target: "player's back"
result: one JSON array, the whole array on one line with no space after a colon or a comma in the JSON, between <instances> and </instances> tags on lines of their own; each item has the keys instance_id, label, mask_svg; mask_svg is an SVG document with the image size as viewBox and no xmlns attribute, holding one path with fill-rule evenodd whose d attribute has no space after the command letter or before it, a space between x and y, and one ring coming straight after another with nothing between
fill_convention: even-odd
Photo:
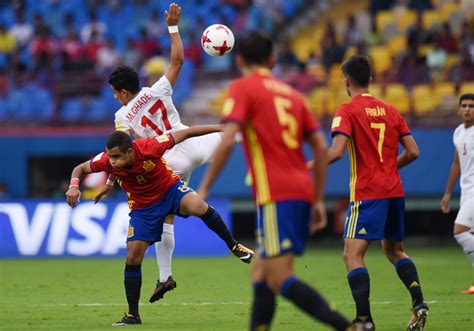
<instances>
[{"instance_id":1,"label":"player's back","mask_svg":"<svg viewBox=\"0 0 474 331\"><path fill-rule=\"evenodd\" d=\"M399 142L401 137L410 133L405 121L394 107L387 103L368 94L362 94L354 98L349 102L340 106L333 121L332 132L345 134L349 137L348 148L351 160L351 177L350 182L351 200L362 200L377 199L403 196L404 194L397 165Z\"/></svg>"},{"instance_id":2,"label":"player's back","mask_svg":"<svg viewBox=\"0 0 474 331\"><path fill-rule=\"evenodd\" d=\"M313 190L311 178L306 168L304 155L302 151L303 139L305 135L319 128L319 127L307 108L301 95L288 85L274 78L266 71L261 70L232 82L229 92L230 99L233 104L224 120L229 121L235 120L241 123L244 136L246 155L249 162L254 181L255 191L260 205L272 201L279 201L297 199L311 201L313 197Z\"/></svg>"},{"instance_id":3,"label":"player's back","mask_svg":"<svg viewBox=\"0 0 474 331\"><path fill-rule=\"evenodd\" d=\"M129 103L118 110L115 115L115 125L117 130L128 130L140 138L153 137L175 130L186 128L181 122L179 114L172 100L172 87L165 75L163 76L151 87L144 87Z\"/></svg>"}]
</instances>

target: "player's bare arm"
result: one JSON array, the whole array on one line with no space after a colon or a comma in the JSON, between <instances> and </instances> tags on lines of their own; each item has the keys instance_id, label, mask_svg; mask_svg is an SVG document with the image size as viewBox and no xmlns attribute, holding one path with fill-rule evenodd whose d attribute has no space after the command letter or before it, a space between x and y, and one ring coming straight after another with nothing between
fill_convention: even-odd
<instances>
[{"instance_id":1,"label":"player's bare arm","mask_svg":"<svg viewBox=\"0 0 474 331\"><path fill-rule=\"evenodd\" d=\"M337 161L343 157L348 141L348 137L342 134L336 134L333 139L332 144L328 151L328 163L331 164Z\"/></svg>"},{"instance_id":2,"label":"player's bare arm","mask_svg":"<svg viewBox=\"0 0 474 331\"><path fill-rule=\"evenodd\" d=\"M67 199L67 203L73 208L75 207L80 200L81 193L79 189L79 180L85 175L93 172L90 166L90 160L80 164L73 169L71 176L71 184L77 179L77 185L70 184L69 188L65 194Z\"/></svg>"},{"instance_id":3,"label":"player's bare arm","mask_svg":"<svg viewBox=\"0 0 474 331\"><path fill-rule=\"evenodd\" d=\"M399 170L417 159L419 155L419 149L414 138L410 135L404 135L400 140L401 145L404 147L404 151L398 156L397 166Z\"/></svg>"},{"instance_id":4,"label":"player's bare arm","mask_svg":"<svg viewBox=\"0 0 474 331\"><path fill-rule=\"evenodd\" d=\"M215 124L217 125L208 125L196 126L188 128L182 130L178 130L171 133L175 142L175 144L177 144L185 140L190 138L204 135L217 132L221 132L223 128L223 125L219 124Z\"/></svg>"},{"instance_id":5,"label":"player's bare arm","mask_svg":"<svg viewBox=\"0 0 474 331\"><path fill-rule=\"evenodd\" d=\"M453 161L450 171L450 174L448 180L445 190L444 194L440 203L440 206L443 213L449 213L450 209L450 205L451 194L454 186L456 182L460 175L460 163L459 156L456 150L455 149Z\"/></svg>"},{"instance_id":6,"label":"player's bare arm","mask_svg":"<svg viewBox=\"0 0 474 331\"><path fill-rule=\"evenodd\" d=\"M215 153L214 159L206 172L197 192L204 199L206 198L212 185L215 181L217 177L224 167L234 147L234 138L236 134L241 130L238 124L231 122L224 124L224 128L221 142Z\"/></svg>"},{"instance_id":7,"label":"player's bare arm","mask_svg":"<svg viewBox=\"0 0 474 331\"><path fill-rule=\"evenodd\" d=\"M311 233L314 233L325 228L327 224L327 220L326 211L324 203L324 189L327 175L328 159L328 147L324 135L319 131L310 135L307 139L308 143L311 145L313 152L313 170L314 200L312 215L312 221L310 229Z\"/></svg>"},{"instance_id":8,"label":"player's bare arm","mask_svg":"<svg viewBox=\"0 0 474 331\"><path fill-rule=\"evenodd\" d=\"M166 69L165 74L164 74L169 81L172 86L174 86L178 78L181 69L184 62L184 50L181 38L179 33L177 29L175 31L171 30L170 33L171 44L171 48L170 63ZM165 11L166 20L168 27L176 27L180 19L181 7L175 3L171 3L168 11Z\"/></svg>"}]
</instances>

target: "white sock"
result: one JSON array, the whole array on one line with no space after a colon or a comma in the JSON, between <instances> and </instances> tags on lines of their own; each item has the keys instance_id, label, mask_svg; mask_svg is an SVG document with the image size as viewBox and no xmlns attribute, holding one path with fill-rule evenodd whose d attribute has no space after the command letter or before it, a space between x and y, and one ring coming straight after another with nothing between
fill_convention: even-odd
<instances>
[{"instance_id":1,"label":"white sock","mask_svg":"<svg viewBox=\"0 0 474 331\"><path fill-rule=\"evenodd\" d=\"M174 232L174 225L165 223L163 226L163 231L161 241L155 243L155 247L157 262L159 270L159 274L160 282L165 282L172 273L171 268L172 257L175 245Z\"/></svg>"},{"instance_id":2,"label":"white sock","mask_svg":"<svg viewBox=\"0 0 474 331\"><path fill-rule=\"evenodd\" d=\"M472 264L474 265L474 236L470 231L466 231L461 233L454 235L454 237L459 244L463 249L466 254L469 258Z\"/></svg>"}]
</instances>

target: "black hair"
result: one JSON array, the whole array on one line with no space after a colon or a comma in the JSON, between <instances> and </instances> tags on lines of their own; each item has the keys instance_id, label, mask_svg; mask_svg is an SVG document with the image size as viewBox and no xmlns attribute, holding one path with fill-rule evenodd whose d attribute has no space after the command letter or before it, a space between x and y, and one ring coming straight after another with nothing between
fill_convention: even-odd
<instances>
[{"instance_id":1,"label":"black hair","mask_svg":"<svg viewBox=\"0 0 474 331\"><path fill-rule=\"evenodd\" d=\"M130 148L132 148L132 141L130 136L126 133L122 131L115 131L108 138L106 146L108 150L109 150L115 147L119 147L120 151L124 153Z\"/></svg>"},{"instance_id":2,"label":"black hair","mask_svg":"<svg viewBox=\"0 0 474 331\"><path fill-rule=\"evenodd\" d=\"M262 32L256 31L251 31L240 38L238 46L238 54L242 56L246 64L251 65L266 65L270 59L273 51L273 43L271 39L267 35Z\"/></svg>"},{"instance_id":3,"label":"black hair","mask_svg":"<svg viewBox=\"0 0 474 331\"><path fill-rule=\"evenodd\" d=\"M370 59L366 56L362 55L354 55L344 62L341 69L345 76L349 78L354 85L361 88L369 86L370 79L372 75L372 70L371 63Z\"/></svg>"},{"instance_id":4,"label":"black hair","mask_svg":"<svg viewBox=\"0 0 474 331\"><path fill-rule=\"evenodd\" d=\"M459 100L459 105L461 105L462 101L467 100L474 100L474 94L472 93L468 93L461 95L461 96Z\"/></svg>"},{"instance_id":5,"label":"black hair","mask_svg":"<svg viewBox=\"0 0 474 331\"><path fill-rule=\"evenodd\" d=\"M140 86L138 74L132 67L128 66L119 66L110 74L109 79L109 84L113 86L116 91L121 91L123 88L131 93L138 93L140 89Z\"/></svg>"}]
</instances>

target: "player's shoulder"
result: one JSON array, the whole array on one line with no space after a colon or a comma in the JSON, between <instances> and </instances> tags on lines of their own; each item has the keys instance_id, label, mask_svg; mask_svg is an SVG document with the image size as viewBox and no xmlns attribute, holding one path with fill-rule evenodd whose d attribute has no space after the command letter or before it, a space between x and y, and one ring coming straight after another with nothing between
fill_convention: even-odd
<instances>
[{"instance_id":1,"label":"player's shoulder","mask_svg":"<svg viewBox=\"0 0 474 331\"><path fill-rule=\"evenodd\" d=\"M454 131L453 135L456 136L460 134L462 131L463 133L465 126L464 128L464 124L459 124L461 125L458 125Z\"/></svg>"}]
</instances>

